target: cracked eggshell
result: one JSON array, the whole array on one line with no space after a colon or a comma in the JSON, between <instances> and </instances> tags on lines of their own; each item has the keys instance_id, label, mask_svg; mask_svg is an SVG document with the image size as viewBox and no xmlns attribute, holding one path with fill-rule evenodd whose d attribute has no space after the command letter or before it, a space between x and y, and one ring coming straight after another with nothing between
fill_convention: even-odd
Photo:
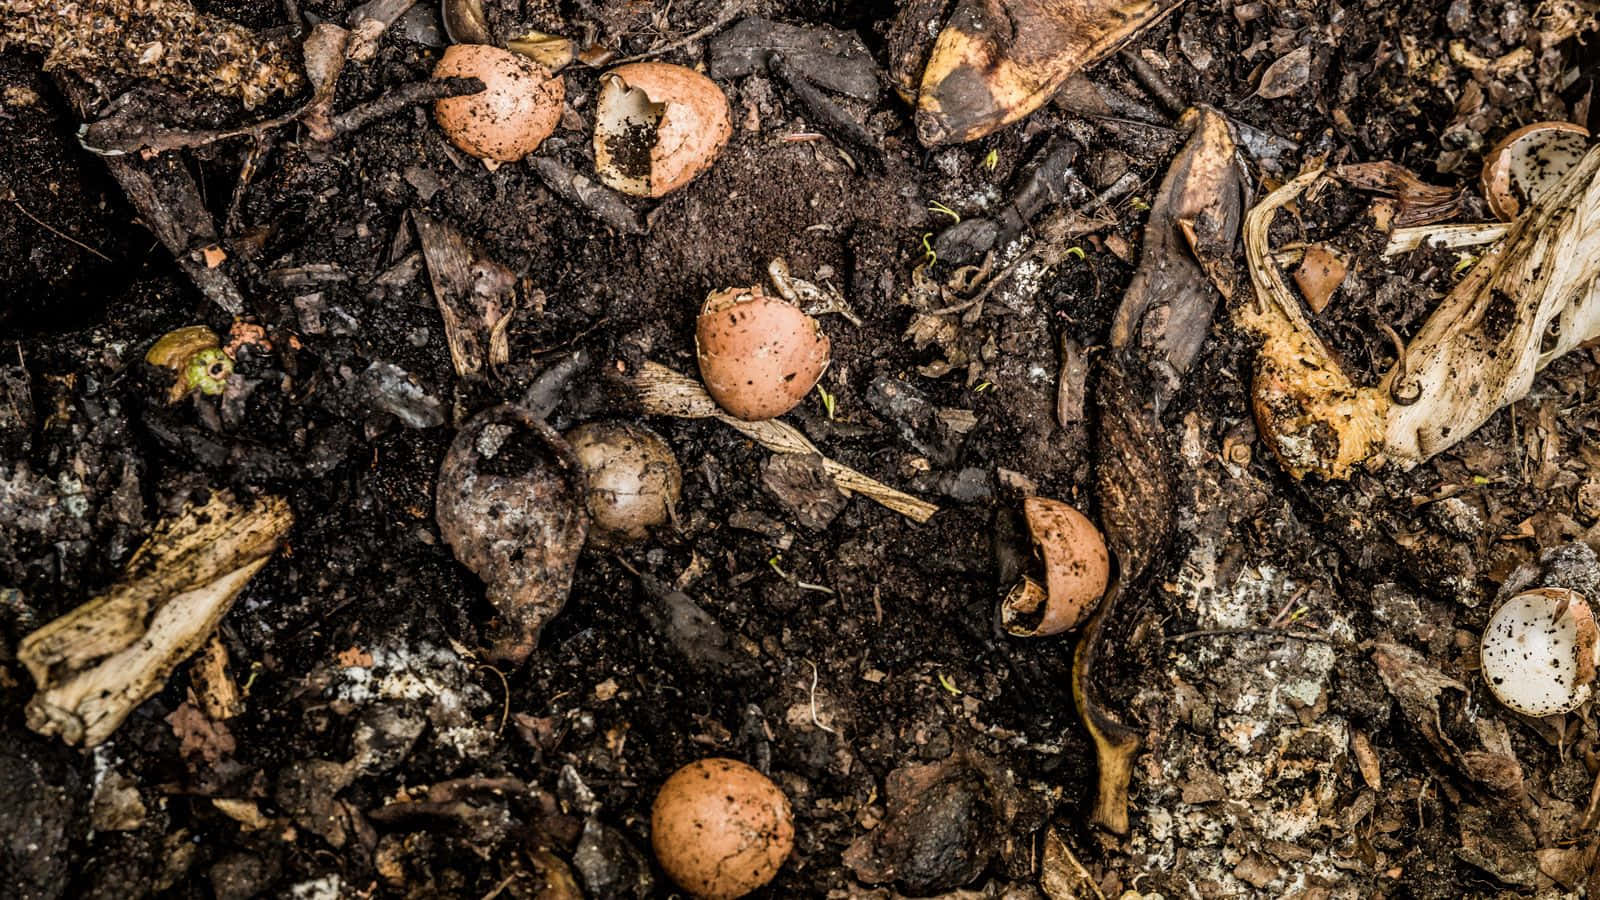
<instances>
[{"instance_id":1,"label":"cracked eggshell","mask_svg":"<svg viewBox=\"0 0 1600 900\"><path fill-rule=\"evenodd\" d=\"M521 55L497 47L479 44L458 44L447 48L433 72L433 78L478 77L486 87L480 93L437 100L434 109L436 121L452 143L462 150L492 164L519 160L537 148L554 130L561 117L564 95L564 80Z\"/></svg>"},{"instance_id":2,"label":"cracked eggshell","mask_svg":"<svg viewBox=\"0 0 1600 900\"><path fill-rule=\"evenodd\" d=\"M1045 563L1045 587L1025 577L1010 593L1001 606L1001 623L1011 634L1030 637L1054 635L1072 629L1097 606L1109 583L1109 556L1101 533L1087 517L1063 502L1031 496L1024 501L1024 518Z\"/></svg>"},{"instance_id":3,"label":"cracked eggshell","mask_svg":"<svg viewBox=\"0 0 1600 900\"><path fill-rule=\"evenodd\" d=\"M591 524L591 540L603 546L614 546L644 539L650 530L671 520L682 489L681 469L669 445L653 431L641 425L616 421L584 423L568 431L565 437L583 468L586 481L586 502Z\"/></svg>"},{"instance_id":4,"label":"cracked eggshell","mask_svg":"<svg viewBox=\"0 0 1600 900\"><path fill-rule=\"evenodd\" d=\"M1588 149L1590 138L1588 131L1579 125L1566 122L1543 122L1529 125L1512 132L1486 155L1481 178L1485 197L1493 213L1503 221L1512 221L1533 200L1578 164Z\"/></svg>"},{"instance_id":5,"label":"cracked eggshell","mask_svg":"<svg viewBox=\"0 0 1600 900\"><path fill-rule=\"evenodd\" d=\"M1600 635L1592 609L1580 594L1564 588L1539 588L1515 595L1495 610L1484 630L1480 645L1481 673L1489 689L1502 704L1524 715L1540 717L1569 713L1589 699L1600 658Z\"/></svg>"},{"instance_id":6,"label":"cracked eggshell","mask_svg":"<svg viewBox=\"0 0 1600 900\"><path fill-rule=\"evenodd\" d=\"M603 75L597 101L594 140L595 169L601 181L613 189L635 196L659 197L676 190L709 168L732 135L728 100L721 89L706 76L682 66L656 62L642 62L620 66Z\"/></svg>"},{"instance_id":7,"label":"cracked eggshell","mask_svg":"<svg viewBox=\"0 0 1600 900\"><path fill-rule=\"evenodd\" d=\"M712 293L706 300L697 321L696 342L700 374L709 393L726 412L747 422L768 419L784 414L799 404L820 378L830 359L830 343L817 321L786 300L766 295L759 286L747 288L730 288Z\"/></svg>"},{"instance_id":8,"label":"cracked eggshell","mask_svg":"<svg viewBox=\"0 0 1600 900\"><path fill-rule=\"evenodd\" d=\"M706 758L691 763L674 772L663 785L653 805L651 820L652 844L659 862L672 880L694 897L722 900L744 896L772 880L793 848L794 832L791 805L780 788L758 770L740 761L723 758Z\"/></svg>"}]
</instances>

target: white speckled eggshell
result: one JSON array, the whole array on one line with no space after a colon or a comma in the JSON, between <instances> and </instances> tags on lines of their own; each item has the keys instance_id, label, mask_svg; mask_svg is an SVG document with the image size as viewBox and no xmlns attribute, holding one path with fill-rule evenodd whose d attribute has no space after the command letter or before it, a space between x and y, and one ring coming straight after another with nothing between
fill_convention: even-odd
<instances>
[{"instance_id":1,"label":"white speckled eggshell","mask_svg":"<svg viewBox=\"0 0 1600 900\"><path fill-rule=\"evenodd\" d=\"M1485 629L1480 646L1482 674L1492 693L1506 706L1525 715L1540 717L1570 712L1590 697L1591 689L1583 676L1585 668L1592 678L1595 652L1600 649L1594 641L1595 626L1592 612L1580 596L1566 589L1546 588L1515 595L1495 611ZM1579 658L1580 651L1590 654L1589 666L1583 666ZM1563 600L1568 604L1566 610L1556 619Z\"/></svg>"}]
</instances>

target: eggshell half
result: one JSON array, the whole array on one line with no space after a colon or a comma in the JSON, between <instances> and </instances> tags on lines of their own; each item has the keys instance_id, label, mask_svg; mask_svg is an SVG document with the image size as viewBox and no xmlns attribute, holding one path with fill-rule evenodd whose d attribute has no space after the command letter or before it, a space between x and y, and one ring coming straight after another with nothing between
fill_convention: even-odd
<instances>
[{"instance_id":1,"label":"eggshell half","mask_svg":"<svg viewBox=\"0 0 1600 900\"><path fill-rule=\"evenodd\" d=\"M433 72L433 78L476 77L484 82L485 90L475 94L441 99L435 103L435 119L452 143L464 151L488 162L515 162L533 151L553 132L561 117L565 82L526 57L500 48L481 44L457 44L447 48Z\"/></svg>"},{"instance_id":2,"label":"eggshell half","mask_svg":"<svg viewBox=\"0 0 1600 900\"><path fill-rule=\"evenodd\" d=\"M1568 713L1589 699L1600 658L1600 644L1593 611L1581 595L1564 588L1538 588L1511 597L1492 614L1480 641L1481 672L1486 683L1499 702L1522 714L1539 717Z\"/></svg>"},{"instance_id":3,"label":"eggshell half","mask_svg":"<svg viewBox=\"0 0 1600 900\"><path fill-rule=\"evenodd\" d=\"M742 420L753 421L772 418L786 413L800 403L820 378L830 359L830 343L817 321L786 300L769 296L759 287L732 288L710 294L697 321L696 343L701 377L709 393L725 411Z\"/></svg>"},{"instance_id":4,"label":"eggshell half","mask_svg":"<svg viewBox=\"0 0 1600 900\"><path fill-rule=\"evenodd\" d=\"M1589 146L1589 133L1581 126L1565 122L1543 122L1529 125L1512 132L1486 155L1481 177L1485 198L1495 215L1505 221L1513 220L1532 201L1578 164Z\"/></svg>"},{"instance_id":5,"label":"eggshell half","mask_svg":"<svg viewBox=\"0 0 1600 900\"><path fill-rule=\"evenodd\" d=\"M642 62L620 66L603 75L597 101L594 146L596 172L603 183L619 191L636 196L660 197L683 186L710 167L731 136L731 120L728 102L722 90L706 76L686 67L656 62Z\"/></svg>"},{"instance_id":6,"label":"eggshell half","mask_svg":"<svg viewBox=\"0 0 1600 900\"><path fill-rule=\"evenodd\" d=\"M1037 585L1028 578L1011 591L1001 609L1002 623L1010 633L1022 636L1046 636L1061 633L1074 627L1097 606L1109 582L1109 555L1100 532L1089 519L1067 504L1046 498L1030 497L1024 501L1023 510L1027 525L1045 563L1046 582L1042 598Z\"/></svg>"},{"instance_id":7,"label":"eggshell half","mask_svg":"<svg viewBox=\"0 0 1600 900\"><path fill-rule=\"evenodd\" d=\"M673 881L695 897L722 900L744 896L772 880L793 848L794 834L791 806L781 789L759 771L740 761L722 758L707 758L688 764L668 778L654 802L651 821L652 844L659 862Z\"/></svg>"},{"instance_id":8,"label":"eggshell half","mask_svg":"<svg viewBox=\"0 0 1600 900\"><path fill-rule=\"evenodd\" d=\"M591 422L574 427L564 436L573 449L584 470L587 488L586 501L592 524L590 539L603 546L623 544L646 537L650 529L668 522L681 493L682 479L680 468L670 447L654 432L643 426L626 422Z\"/></svg>"}]
</instances>

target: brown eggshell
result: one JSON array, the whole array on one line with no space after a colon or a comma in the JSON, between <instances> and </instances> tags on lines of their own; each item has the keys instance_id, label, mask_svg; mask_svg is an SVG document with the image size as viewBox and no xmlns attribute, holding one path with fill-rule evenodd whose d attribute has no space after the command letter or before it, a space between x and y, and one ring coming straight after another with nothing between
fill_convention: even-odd
<instances>
[{"instance_id":1,"label":"brown eggshell","mask_svg":"<svg viewBox=\"0 0 1600 900\"><path fill-rule=\"evenodd\" d=\"M815 320L784 299L768 296L758 287L732 288L710 294L697 321L696 343L701 376L709 393L725 411L742 420L753 421L772 418L786 413L800 403L820 378L830 359L830 342Z\"/></svg>"},{"instance_id":2,"label":"brown eggshell","mask_svg":"<svg viewBox=\"0 0 1600 900\"><path fill-rule=\"evenodd\" d=\"M561 118L565 82L526 57L497 47L479 44L456 44L447 48L433 72L433 78L476 77L484 82L485 90L475 94L442 99L435 103L435 119L452 143L464 151L492 163L517 161L533 151L552 133Z\"/></svg>"},{"instance_id":3,"label":"brown eggshell","mask_svg":"<svg viewBox=\"0 0 1600 900\"><path fill-rule=\"evenodd\" d=\"M1528 125L1514 131L1493 148L1485 157L1481 179L1486 200L1496 216L1505 221L1512 221L1527 204L1577 164L1587 150L1590 134L1581 126L1566 122L1542 122Z\"/></svg>"},{"instance_id":4,"label":"brown eggshell","mask_svg":"<svg viewBox=\"0 0 1600 900\"><path fill-rule=\"evenodd\" d=\"M707 758L688 764L668 778L654 802L651 821L652 844L659 862L672 880L693 896L710 900L730 900L752 892L772 880L793 848L794 835L792 812L785 794L769 779L744 762L722 758Z\"/></svg>"},{"instance_id":5,"label":"brown eggshell","mask_svg":"<svg viewBox=\"0 0 1600 900\"><path fill-rule=\"evenodd\" d=\"M636 196L659 197L678 189L709 168L732 134L729 104L722 90L706 76L686 67L656 62L642 62L620 66L604 74L597 102L594 147L596 171L602 182L617 190Z\"/></svg>"},{"instance_id":6,"label":"brown eggshell","mask_svg":"<svg viewBox=\"0 0 1600 900\"><path fill-rule=\"evenodd\" d=\"M632 422L587 422L568 431L565 437L582 465L587 483L586 500L591 522L591 540L605 547L644 539L650 529L668 522L681 493L682 479L680 468L671 448L654 431Z\"/></svg>"},{"instance_id":7,"label":"brown eggshell","mask_svg":"<svg viewBox=\"0 0 1600 900\"><path fill-rule=\"evenodd\" d=\"M1021 636L1048 636L1074 628L1098 604L1109 582L1109 557L1102 535L1090 520L1066 503L1032 496L1024 501L1024 516L1031 534L1044 559L1046 588L1042 599L1037 585L1026 579L1013 590L1002 607L1002 624L1013 634Z\"/></svg>"}]
</instances>

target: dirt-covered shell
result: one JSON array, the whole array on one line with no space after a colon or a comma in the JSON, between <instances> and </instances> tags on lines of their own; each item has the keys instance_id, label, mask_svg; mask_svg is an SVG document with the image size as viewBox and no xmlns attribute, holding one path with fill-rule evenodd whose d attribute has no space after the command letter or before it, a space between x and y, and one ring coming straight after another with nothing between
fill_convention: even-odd
<instances>
[{"instance_id":1,"label":"dirt-covered shell","mask_svg":"<svg viewBox=\"0 0 1600 900\"><path fill-rule=\"evenodd\" d=\"M1514 595L1494 611L1483 633L1480 645L1481 674L1494 696L1507 707L1529 716L1550 716L1572 711L1589 699L1600 655L1600 644L1593 611L1581 595L1564 588L1540 588Z\"/></svg>"},{"instance_id":2,"label":"dirt-covered shell","mask_svg":"<svg viewBox=\"0 0 1600 900\"><path fill-rule=\"evenodd\" d=\"M597 102L594 136L595 169L601 181L613 189L635 196L659 197L680 188L710 167L732 134L729 104L721 88L704 75L682 66L656 62L641 62L619 66L602 76Z\"/></svg>"},{"instance_id":3,"label":"dirt-covered shell","mask_svg":"<svg viewBox=\"0 0 1600 900\"><path fill-rule=\"evenodd\" d=\"M560 119L564 96L564 80L522 55L496 47L478 44L456 44L447 49L433 71L433 78L478 77L486 87L479 93L436 100L435 117L441 129L456 147L481 159L495 163L516 161L535 150L554 130Z\"/></svg>"},{"instance_id":4,"label":"dirt-covered shell","mask_svg":"<svg viewBox=\"0 0 1600 900\"><path fill-rule=\"evenodd\" d=\"M753 421L777 417L796 407L816 384L830 360L830 343L817 321L786 300L766 295L759 286L747 288L732 288L712 293L706 300L697 321L696 344L701 377L709 393L725 411L738 418Z\"/></svg>"},{"instance_id":5,"label":"dirt-covered shell","mask_svg":"<svg viewBox=\"0 0 1600 900\"><path fill-rule=\"evenodd\" d=\"M1068 504L1040 497L1029 497L1024 501L1023 512L1028 527L1045 563L1045 584L1043 588L1031 579L1024 579L1008 595L1001 607L1001 623L1010 633L1020 636L1046 636L1061 633L1074 627L1097 606L1109 582L1109 555L1101 533L1089 519Z\"/></svg>"},{"instance_id":6,"label":"dirt-covered shell","mask_svg":"<svg viewBox=\"0 0 1600 900\"><path fill-rule=\"evenodd\" d=\"M706 757L680 768L664 783L653 805L651 820L652 843L657 859L673 881L694 897L722 900L744 896L772 880L793 848L794 832L791 805L780 788L758 770L738 760Z\"/></svg>"},{"instance_id":7,"label":"dirt-covered shell","mask_svg":"<svg viewBox=\"0 0 1600 900\"><path fill-rule=\"evenodd\" d=\"M673 451L659 435L644 426L627 422L606 421L581 424L564 435L582 466L587 482L586 501L592 524L591 539L604 544L620 544L645 538L650 530L671 520L682 489L682 474Z\"/></svg>"},{"instance_id":8,"label":"dirt-covered shell","mask_svg":"<svg viewBox=\"0 0 1600 900\"><path fill-rule=\"evenodd\" d=\"M1496 216L1505 221L1511 221L1532 201L1578 164L1588 149L1590 138L1588 131L1579 125L1566 122L1541 122L1522 127L1506 137L1485 156L1481 179L1486 200Z\"/></svg>"}]
</instances>

